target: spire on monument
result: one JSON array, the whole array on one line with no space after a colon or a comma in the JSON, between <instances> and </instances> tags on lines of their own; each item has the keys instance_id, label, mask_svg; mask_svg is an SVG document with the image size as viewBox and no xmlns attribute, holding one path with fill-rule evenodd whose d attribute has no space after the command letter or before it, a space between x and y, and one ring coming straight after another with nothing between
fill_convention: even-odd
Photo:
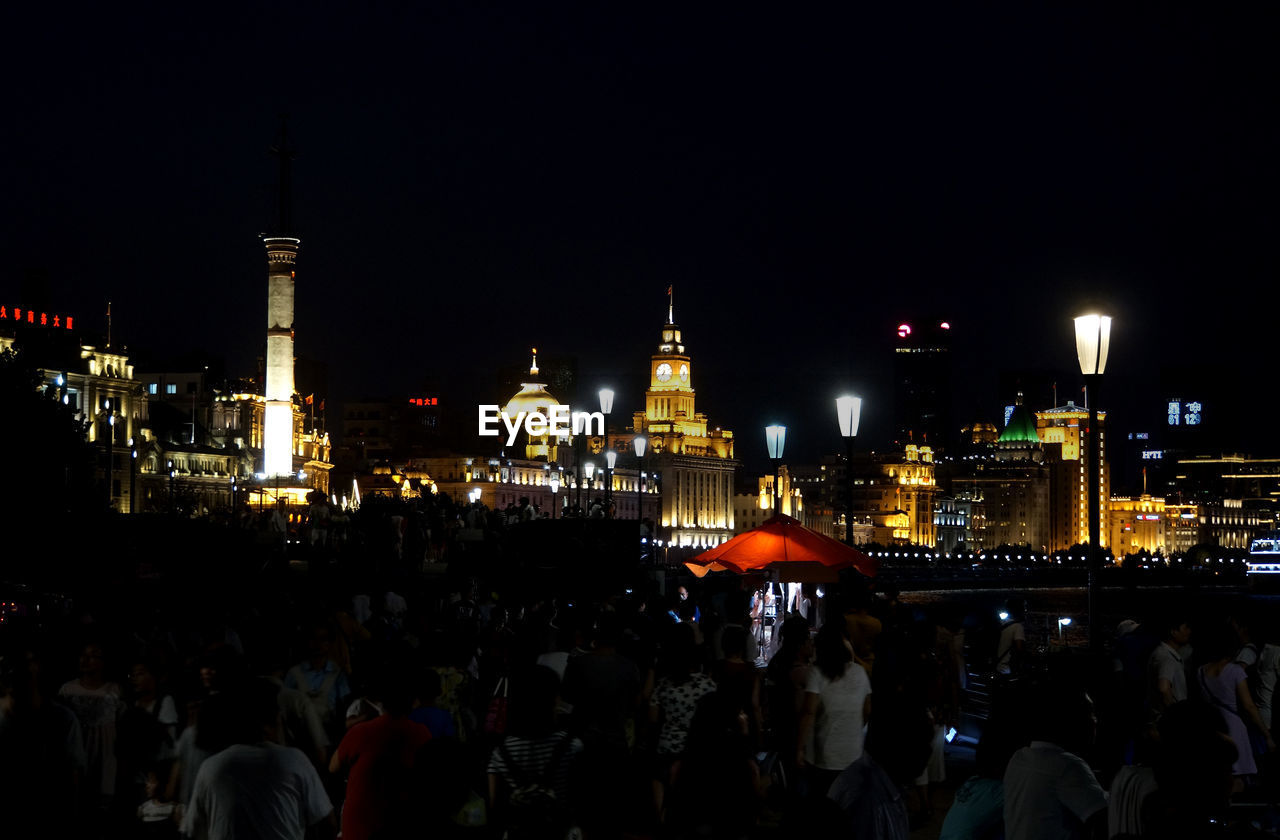
<instances>
[{"instance_id":1,"label":"spire on monument","mask_svg":"<svg viewBox=\"0 0 1280 840\"><path fill-rule=\"evenodd\" d=\"M674 324L673 307L673 285L669 285L667 292L669 298L668 324Z\"/></svg>"},{"instance_id":2,"label":"spire on monument","mask_svg":"<svg viewBox=\"0 0 1280 840\"><path fill-rule=\"evenodd\" d=\"M270 153L279 157L279 187L277 229L275 233L279 236L288 236L292 234L292 216L291 171L290 162L297 151L288 144L287 129L287 115L281 115L281 123L280 142L270 148Z\"/></svg>"},{"instance_id":3,"label":"spire on monument","mask_svg":"<svg viewBox=\"0 0 1280 840\"><path fill-rule=\"evenodd\" d=\"M535 346L532 350L532 362L530 370L530 374L537 375L539 372L536 355L537 355L537 350Z\"/></svg>"}]
</instances>

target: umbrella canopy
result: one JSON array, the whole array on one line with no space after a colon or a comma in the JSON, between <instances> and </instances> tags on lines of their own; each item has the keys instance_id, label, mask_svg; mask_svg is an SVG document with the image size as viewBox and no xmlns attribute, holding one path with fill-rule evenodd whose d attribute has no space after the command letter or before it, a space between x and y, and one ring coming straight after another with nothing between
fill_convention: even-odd
<instances>
[{"instance_id":1,"label":"umbrella canopy","mask_svg":"<svg viewBox=\"0 0 1280 840\"><path fill-rule=\"evenodd\" d=\"M685 564L696 576L701 577L711 571L727 570L740 574L769 570L777 572L782 581L834 581L841 569L853 567L866 576L874 577L879 569L877 561L860 551L802 526L796 519L779 513L761 525L693 558Z\"/></svg>"}]
</instances>

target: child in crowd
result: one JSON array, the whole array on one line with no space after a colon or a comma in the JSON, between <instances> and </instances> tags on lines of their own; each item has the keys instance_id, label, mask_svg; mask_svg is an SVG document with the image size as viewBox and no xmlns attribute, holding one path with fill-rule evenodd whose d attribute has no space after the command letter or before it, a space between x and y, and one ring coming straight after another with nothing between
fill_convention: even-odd
<instances>
[{"instance_id":1,"label":"child in crowd","mask_svg":"<svg viewBox=\"0 0 1280 840\"><path fill-rule=\"evenodd\" d=\"M177 837L177 804L165 798L159 781L162 776L167 777L168 773L157 766L147 772L145 786L146 801L138 806L136 815L140 824L137 836L151 840Z\"/></svg>"}]
</instances>

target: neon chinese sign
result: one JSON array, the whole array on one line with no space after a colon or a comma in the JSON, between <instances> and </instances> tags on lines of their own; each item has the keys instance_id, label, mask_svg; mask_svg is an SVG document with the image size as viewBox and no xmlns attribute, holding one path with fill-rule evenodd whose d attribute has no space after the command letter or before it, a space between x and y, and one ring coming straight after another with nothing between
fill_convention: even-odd
<instances>
[{"instance_id":1,"label":"neon chinese sign","mask_svg":"<svg viewBox=\"0 0 1280 840\"><path fill-rule=\"evenodd\" d=\"M50 328L65 328L69 330L73 329L73 316L46 312L40 312L30 309L25 309L19 306L10 307L5 305L0 305L0 321Z\"/></svg>"},{"instance_id":2,"label":"neon chinese sign","mask_svg":"<svg viewBox=\"0 0 1280 840\"><path fill-rule=\"evenodd\" d=\"M438 405L438 397L415 397L413 398L409 398L409 404L416 406L434 406Z\"/></svg>"}]
</instances>

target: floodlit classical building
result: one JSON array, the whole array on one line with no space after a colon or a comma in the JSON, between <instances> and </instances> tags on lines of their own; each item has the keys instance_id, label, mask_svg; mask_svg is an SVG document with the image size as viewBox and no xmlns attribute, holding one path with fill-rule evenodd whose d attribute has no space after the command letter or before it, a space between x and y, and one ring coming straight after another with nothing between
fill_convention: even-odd
<instances>
[{"instance_id":1,"label":"floodlit classical building","mask_svg":"<svg viewBox=\"0 0 1280 840\"><path fill-rule=\"evenodd\" d=\"M618 452L630 451L632 438L641 433L649 440L644 464L659 474L661 486L661 509L656 523L659 537L675 547L712 547L730 539L735 533L734 481L739 462L734 459L733 432L710 427L707 416L696 411L691 357L687 355L680 327L674 322L673 309L669 304L668 321L663 325L658 352L650 357L650 384L645 396L645 411L634 413L631 431L610 437L610 445Z\"/></svg>"},{"instance_id":2,"label":"floodlit classical building","mask_svg":"<svg viewBox=\"0 0 1280 840\"><path fill-rule=\"evenodd\" d=\"M556 437L548 430L541 434L519 433L524 444L513 450L500 444L492 454L478 453L409 459L399 471L389 471L399 495L433 492L445 493L455 500L476 500L491 508L503 509L526 499L545 515L555 509L557 517L580 501L584 509L589 509L593 500L610 498L615 519L655 518L658 512L659 487L647 474L641 487L641 473L620 458L613 471L606 471L599 455L590 457L591 470L583 469L581 489L578 484L577 454L572 436ZM541 381L535 349L527 381L500 409L512 418L537 411L549 418L552 408L562 404ZM359 476L362 495L367 495L364 483L386 485L388 480L375 477ZM603 445L600 429L581 429L584 442L594 439ZM621 456L630 450L617 450Z\"/></svg>"},{"instance_id":3,"label":"floodlit classical building","mask_svg":"<svg viewBox=\"0 0 1280 840\"><path fill-rule=\"evenodd\" d=\"M934 505L937 489L932 447L910 444L900 453L857 455L849 466L853 476L852 516L855 522L870 523L870 540L882 544L907 544L933 546L936 541ZM866 534L866 529L855 529L855 543L859 541L859 530Z\"/></svg>"},{"instance_id":4,"label":"floodlit classical building","mask_svg":"<svg viewBox=\"0 0 1280 840\"><path fill-rule=\"evenodd\" d=\"M1167 553L1166 508L1164 499L1144 494L1137 497L1113 497L1110 501L1106 543L1115 557L1119 558L1142 551L1150 553Z\"/></svg>"}]
</instances>

